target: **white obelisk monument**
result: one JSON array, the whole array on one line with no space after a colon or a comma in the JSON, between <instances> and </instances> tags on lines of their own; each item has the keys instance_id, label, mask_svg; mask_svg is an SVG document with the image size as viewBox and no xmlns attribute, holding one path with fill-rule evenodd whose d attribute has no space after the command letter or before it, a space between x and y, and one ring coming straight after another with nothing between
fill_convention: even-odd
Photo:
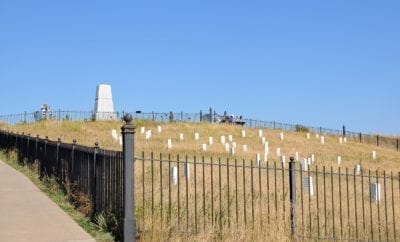
<instances>
[{"instance_id":1,"label":"white obelisk monument","mask_svg":"<svg viewBox=\"0 0 400 242\"><path fill-rule=\"evenodd\" d=\"M113 102L112 95L111 86L106 84L101 84L97 86L96 94L94 111L96 120L116 120L116 115L114 112Z\"/></svg>"}]
</instances>

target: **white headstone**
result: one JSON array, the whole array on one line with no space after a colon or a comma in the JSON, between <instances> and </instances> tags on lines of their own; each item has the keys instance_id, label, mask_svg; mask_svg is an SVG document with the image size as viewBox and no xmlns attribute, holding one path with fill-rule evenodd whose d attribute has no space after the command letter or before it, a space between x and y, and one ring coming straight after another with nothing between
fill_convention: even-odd
<instances>
[{"instance_id":1,"label":"white headstone","mask_svg":"<svg viewBox=\"0 0 400 242\"><path fill-rule=\"evenodd\" d=\"M233 141L233 137L234 136L230 135L229 134L228 139L231 143Z\"/></svg>"},{"instance_id":2,"label":"white headstone","mask_svg":"<svg viewBox=\"0 0 400 242\"><path fill-rule=\"evenodd\" d=\"M122 136L119 136L119 143L121 147L123 144L123 140Z\"/></svg>"},{"instance_id":3,"label":"white headstone","mask_svg":"<svg viewBox=\"0 0 400 242\"><path fill-rule=\"evenodd\" d=\"M162 132L162 127L158 125L157 128L157 132L160 133Z\"/></svg>"},{"instance_id":4,"label":"white headstone","mask_svg":"<svg viewBox=\"0 0 400 242\"><path fill-rule=\"evenodd\" d=\"M315 163L315 155L313 153L311 156L311 162L314 163Z\"/></svg>"},{"instance_id":5,"label":"white headstone","mask_svg":"<svg viewBox=\"0 0 400 242\"><path fill-rule=\"evenodd\" d=\"M310 194L310 196L314 196L313 181L312 177L304 177L303 180L303 185L306 192Z\"/></svg>"},{"instance_id":6,"label":"white headstone","mask_svg":"<svg viewBox=\"0 0 400 242\"><path fill-rule=\"evenodd\" d=\"M141 127L140 131L141 129L140 133L141 131L141 134L143 134L145 133L145 127Z\"/></svg>"},{"instance_id":7,"label":"white headstone","mask_svg":"<svg viewBox=\"0 0 400 242\"><path fill-rule=\"evenodd\" d=\"M344 144L345 143L347 143L347 138L345 136L343 139Z\"/></svg>"},{"instance_id":8,"label":"white headstone","mask_svg":"<svg viewBox=\"0 0 400 242\"><path fill-rule=\"evenodd\" d=\"M277 148L276 153L279 158L281 155L281 149L279 148Z\"/></svg>"},{"instance_id":9,"label":"white headstone","mask_svg":"<svg viewBox=\"0 0 400 242\"><path fill-rule=\"evenodd\" d=\"M308 158L307 161L308 159L308 165L311 166L312 164L312 158Z\"/></svg>"},{"instance_id":10,"label":"white headstone","mask_svg":"<svg viewBox=\"0 0 400 242\"><path fill-rule=\"evenodd\" d=\"M380 191L381 191L381 187L380 184L376 183L372 183L374 184L371 184L371 199L375 202L379 202L381 198Z\"/></svg>"},{"instance_id":11,"label":"white headstone","mask_svg":"<svg viewBox=\"0 0 400 242\"><path fill-rule=\"evenodd\" d=\"M236 142L232 142L232 147L236 149L237 147L237 146Z\"/></svg>"},{"instance_id":12,"label":"white headstone","mask_svg":"<svg viewBox=\"0 0 400 242\"><path fill-rule=\"evenodd\" d=\"M197 142L200 138L199 133L196 132L195 135L195 139Z\"/></svg>"},{"instance_id":13,"label":"white headstone","mask_svg":"<svg viewBox=\"0 0 400 242\"><path fill-rule=\"evenodd\" d=\"M308 171L308 159L306 158L304 158L301 164L302 170L304 171Z\"/></svg>"},{"instance_id":14,"label":"white headstone","mask_svg":"<svg viewBox=\"0 0 400 242\"><path fill-rule=\"evenodd\" d=\"M183 141L184 139L184 134L182 133L180 133L179 137L180 141Z\"/></svg>"},{"instance_id":15,"label":"white headstone","mask_svg":"<svg viewBox=\"0 0 400 242\"><path fill-rule=\"evenodd\" d=\"M189 163L185 163L184 166L185 178L186 176L189 180L190 176L190 164Z\"/></svg>"},{"instance_id":16,"label":"white headstone","mask_svg":"<svg viewBox=\"0 0 400 242\"><path fill-rule=\"evenodd\" d=\"M202 149L205 153L207 150L207 144L202 144Z\"/></svg>"},{"instance_id":17,"label":"white headstone","mask_svg":"<svg viewBox=\"0 0 400 242\"><path fill-rule=\"evenodd\" d=\"M171 178L170 178L173 185L177 185L178 183L178 171L177 167L172 167L171 170Z\"/></svg>"},{"instance_id":18,"label":"white headstone","mask_svg":"<svg viewBox=\"0 0 400 242\"><path fill-rule=\"evenodd\" d=\"M340 157L339 155L337 158L338 165L341 165L342 159L341 155Z\"/></svg>"},{"instance_id":19,"label":"white headstone","mask_svg":"<svg viewBox=\"0 0 400 242\"><path fill-rule=\"evenodd\" d=\"M152 131L151 130L147 130L146 133L145 137L147 141L148 140L150 139L152 135Z\"/></svg>"},{"instance_id":20,"label":"white headstone","mask_svg":"<svg viewBox=\"0 0 400 242\"><path fill-rule=\"evenodd\" d=\"M111 120L116 120L116 114L114 113L113 100L112 95L111 86L106 84L101 84L97 86L94 111L96 120L102 120L106 121Z\"/></svg>"},{"instance_id":21,"label":"white headstone","mask_svg":"<svg viewBox=\"0 0 400 242\"><path fill-rule=\"evenodd\" d=\"M325 137L323 136L321 136L321 144L325 144Z\"/></svg>"},{"instance_id":22,"label":"white headstone","mask_svg":"<svg viewBox=\"0 0 400 242\"><path fill-rule=\"evenodd\" d=\"M260 165L261 158L259 153L257 153L256 156L256 161L258 168Z\"/></svg>"},{"instance_id":23,"label":"white headstone","mask_svg":"<svg viewBox=\"0 0 400 242\"><path fill-rule=\"evenodd\" d=\"M262 144L265 144L266 142L266 138L264 137L262 137Z\"/></svg>"},{"instance_id":24,"label":"white headstone","mask_svg":"<svg viewBox=\"0 0 400 242\"><path fill-rule=\"evenodd\" d=\"M339 139L339 143L342 144L343 144L343 137L340 137Z\"/></svg>"},{"instance_id":25,"label":"white headstone","mask_svg":"<svg viewBox=\"0 0 400 242\"><path fill-rule=\"evenodd\" d=\"M246 131L244 130L241 131L242 134L242 138L245 138L246 136Z\"/></svg>"},{"instance_id":26,"label":"white headstone","mask_svg":"<svg viewBox=\"0 0 400 242\"><path fill-rule=\"evenodd\" d=\"M284 133L282 131L280 134L280 138L283 142L284 138Z\"/></svg>"},{"instance_id":27,"label":"white headstone","mask_svg":"<svg viewBox=\"0 0 400 242\"><path fill-rule=\"evenodd\" d=\"M316 134L316 139L319 139L320 138L319 134Z\"/></svg>"},{"instance_id":28,"label":"white headstone","mask_svg":"<svg viewBox=\"0 0 400 242\"><path fill-rule=\"evenodd\" d=\"M213 137L209 137L209 143L208 141L209 145L213 145Z\"/></svg>"},{"instance_id":29,"label":"white headstone","mask_svg":"<svg viewBox=\"0 0 400 242\"><path fill-rule=\"evenodd\" d=\"M355 167L355 173L356 175L360 175L361 173L361 165L357 164Z\"/></svg>"},{"instance_id":30,"label":"white headstone","mask_svg":"<svg viewBox=\"0 0 400 242\"><path fill-rule=\"evenodd\" d=\"M307 133L307 138L309 141L310 137L310 133Z\"/></svg>"},{"instance_id":31,"label":"white headstone","mask_svg":"<svg viewBox=\"0 0 400 242\"><path fill-rule=\"evenodd\" d=\"M221 144L225 144L226 142L226 137L225 136L221 136L220 138Z\"/></svg>"},{"instance_id":32,"label":"white headstone","mask_svg":"<svg viewBox=\"0 0 400 242\"><path fill-rule=\"evenodd\" d=\"M299 152L296 152L295 155L295 159L298 163L299 159Z\"/></svg>"},{"instance_id":33,"label":"white headstone","mask_svg":"<svg viewBox=\"0 0 400 242\"><path fill-rule=\"evenodd\" d=\"M285 156L281 156L281 163L283 164L283 168L284 166L285 168L286 158Z\"/></svg>"},{"instance_id":34,"label":"white headstone","mask_svg":"<svg viewBox=\"0 0 400 242\"><path fill-rule=\"evenodd\" d=\"M225 149L226 153L229 153L230 151L230 144L229 143L225 143Z\"/></svg>"},{"instance_id":35,"label":"white headstone","mask_svg":"<svg viewBox=\"0 0 400 242\"><path fill-rule=\"evenodd\" d=\"M258 132L258 134L260 138L263 137L263 130L260 129Z\"/></svg>"},{"instance_id":36,"label":"white headstone","mask_svg":"<svg viewBox=\"0 0 400 242\"><path fill-rule=\"evenodd\" d=\"M111 134L112 138L116 141L118 141L118 135L116 130L114 129L112 129Z\"/></svg>"},{"instance_id":37,"label":"white headstone","mask_svg":"<svg viewBox=\"0 0 400 242\"><path fill-rule=\"evenodd\" d=\"M373 151L372 154L372 159L375 160L377 159L377 155L376 151Z\"/></svg>"},{"instance_id":38,"label":"white headstone","mask_svg":"<svg viewBox=\"0 0 400 242\"><path fill-rule=\"evenodd\" d=\"M172 141L173 140L169 139L167 141L167 148L170 149L172 148Z\"/></svg>"},{"instance_id":39,"label":"white headstone","mask_svg":"<svg viewBox=\"0 0 400 242\"><path fill-rule=\"evenodd\" d=\"M243 145L243 152L248 152L248 149L247 145Z\"/></svg>"},{"instance_id":40,"label":"white headstone","mask_svg":"<svg viewBox=\"0 0 400 242\"><path fill-rule=\"evenodd\" d=\"M235 156L235 152L236 148L232 147L231 148L231 155L234 156Z\"/></svg>"}]
</instances>

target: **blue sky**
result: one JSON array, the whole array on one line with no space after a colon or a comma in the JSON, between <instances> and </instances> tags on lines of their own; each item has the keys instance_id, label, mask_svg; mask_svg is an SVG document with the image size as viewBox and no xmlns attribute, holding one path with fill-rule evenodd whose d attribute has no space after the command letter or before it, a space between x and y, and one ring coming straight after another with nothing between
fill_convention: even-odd
<instances>
[{"instance_id":1,"label":"blue sky","mask_svg":"<svg viewBox=\"0 0 400 242\"><path fill-rule=\"evenodd\" d=\"M0 107L0 114L37 110L42 103L49 103L53 109L76 110L93 110L96 84L107 83L112 85L115 106L117 110L170 111L196 112L213 107L220 113L224 111L264 120L303 124L338 129L345 123L349 130L379 133L400 134L400 14L400 1L218 1L47 1L37 1L1 0L0 5L0 80L2 101Z\"/></svg>"}]
</instances>

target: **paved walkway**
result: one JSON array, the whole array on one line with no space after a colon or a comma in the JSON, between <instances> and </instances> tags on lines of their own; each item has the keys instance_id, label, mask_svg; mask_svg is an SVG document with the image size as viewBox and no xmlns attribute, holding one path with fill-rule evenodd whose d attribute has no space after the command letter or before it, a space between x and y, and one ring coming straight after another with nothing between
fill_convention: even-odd
<instances>
[{"instance_id":1,"label":"paved walkway","mask_svg":"<svg viewBox=\"0 0 400 242\"><path fill-rule=\"evenodd\" d=\"M44 194L26 177L17 171L0 161L0 242L22 242L26 241L33 242L64 242L68 241L91 242L96 241L88 234Z\"/></svg>"}]
</instances>

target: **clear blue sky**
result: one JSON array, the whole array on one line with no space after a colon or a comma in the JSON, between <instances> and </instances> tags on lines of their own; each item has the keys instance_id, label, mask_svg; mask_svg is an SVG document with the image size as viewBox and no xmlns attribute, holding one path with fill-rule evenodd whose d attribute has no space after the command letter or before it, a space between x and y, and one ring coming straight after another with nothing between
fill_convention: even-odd
<instances>
[{"instance_id":1,"label":"clear blue sky","mask_svg":"<svg viewBox=\"0 0 400 242\"><path fill-rule=\"evenodd\" d=\"M264 120L304 124L339 129L344 123L349 130L381 133L400 134L400 1L256 1L214 0L150 1L35 1L1 0L0 5L0 77L1 91L0 114L37 110L42 103L49 103L53 109L76 110L93 110L95 90L98 83L112 84L115 106L117 110L170 111L197 112L201 109L206 110L211 106L221 113L225 110L231 113Z\"/></svg>"}]
</instances>

